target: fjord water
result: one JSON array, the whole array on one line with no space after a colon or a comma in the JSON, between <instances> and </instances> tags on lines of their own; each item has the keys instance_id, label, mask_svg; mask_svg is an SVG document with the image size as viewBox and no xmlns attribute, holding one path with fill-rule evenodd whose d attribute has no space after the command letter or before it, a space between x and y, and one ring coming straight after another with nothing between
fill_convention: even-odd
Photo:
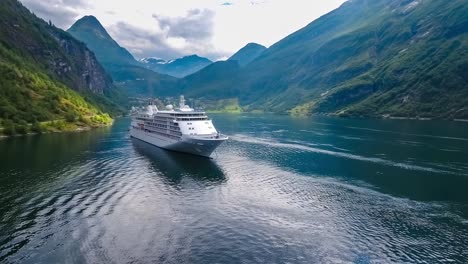
<instances>
[{"instance_id":1,"label":"fjord water","mask_svg":"<svg viewBox=\"0 0 468 264\"><path fill-rule=\"evenodd\" d=\"M128 137L129 119L119 119L111 128L79 133L19 137L0 140L0 263L320 263L455 262L464 263L468 257L468 124L442 121L354 120L315 117L303 118L269 115L220 115L212 115L216 127L231 138L216 151L212 160L164 151Z\"/></svg>"}]
</instances>

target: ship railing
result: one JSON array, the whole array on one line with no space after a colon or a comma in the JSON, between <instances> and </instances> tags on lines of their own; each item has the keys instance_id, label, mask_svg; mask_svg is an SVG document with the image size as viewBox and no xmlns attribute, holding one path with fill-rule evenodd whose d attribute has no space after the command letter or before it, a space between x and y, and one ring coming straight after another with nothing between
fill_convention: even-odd
<instances>
[{"instance_id":1,"label":"ship railing","mask_svg":"<svg viewBox=\"0 0 468 264\"><path fill-rule=\"evenodd\" d=\"M228 136L220 133L216 133L212 134L198 135L191 135L191 137L201 139L228 139Z\"/></svg>"}]
</instances>

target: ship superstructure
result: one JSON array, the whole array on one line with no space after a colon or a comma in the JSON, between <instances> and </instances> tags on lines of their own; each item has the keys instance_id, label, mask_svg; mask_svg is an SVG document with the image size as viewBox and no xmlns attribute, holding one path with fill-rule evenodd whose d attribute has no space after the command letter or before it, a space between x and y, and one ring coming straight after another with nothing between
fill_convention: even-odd
<instances>
[{"instance_id":1,"label":"ship superstructure","mask_svg":"<svg viewBox=\"0 0 468 264\"><path fill-rule=\"evenodd\" d=\"M145 108L132 108L132 120L130 130L130 136L165 149L209 157L214 150L223 142L229 138L219 133L204 111L196 110L185 104L184 96L180 96L179 107L175 108L171 105L167 105L165 110L159 110L152 102Z\"/></svg>"}]
</instances>

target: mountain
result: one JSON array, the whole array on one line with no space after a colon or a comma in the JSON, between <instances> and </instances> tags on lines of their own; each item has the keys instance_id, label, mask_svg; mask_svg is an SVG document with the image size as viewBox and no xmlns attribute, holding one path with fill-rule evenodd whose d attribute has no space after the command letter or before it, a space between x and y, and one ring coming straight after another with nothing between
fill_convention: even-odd
<instances>
[{"instance_id":1,"label":"mountain","mask_svg":"<svg viewBox=\"0 0 468 264\"><path fill-rule=\"evenodd\" d=\"M230 75L220 77L218 89L226 91L226 95L219 95L219 99L229 98L235 95L245 110L259 110L300 114L318 113L333 114L344 116L361 116L380 117L385 116L442 118L448 119L468 117L468 6L465 0L444 1L440 0L355 0L346 2L337 9L325 15L273 45L263 52L261 56L242 68L234 79ZM210 78L209 84L215 82ZM203 87L202 83L196 86Z\"/></svg>"},{"instance_id":2,"label":"mountain","mask_svg":"<svg viewBox=\"0 0 468 264\"><path fill-rule=\"evenodd\" d=\"M33 123L36 130L41 128L60 129L74 128L78 125L86 126L109 122L110 118L101 112L106 111L118 113L120 108L112 102L111 98L117 95L111 79L106 73L93 54L85 45L75 39L69 34L38 18L16 0L3 0L0 10L0 126L4 128L3 133L12 134L16 132L27 133Z\"/></svg>"},{"instance_id":3,"label":"mountain","mask_svg":"<svg viewBox=\"0 0 468 264\"><path fill-rule=\"evenodd\" d=\"M147 57L149 58L144 58L140 60L141 63L146 64L147 64L147 66L151 65L160 64L165 64L169 62L165 60L160 58L154 57Z\"/></svg>"},{"instance_id":4,"label":"mountain","mask_svg":"<svg viewBox=\"0 0 468 264\"><path fill-rule=\"evenodd\" d=\"M140 62L144 63L146 68L162 74L165 74L179 78L182 78L198 71L211 64L213 62L206 58L200 57L196 55L190 55L192 56L187 56L173 60L167 61L157 58L146 58L141 60Z\"/></svg>"},{"instance_id":5,"label":"mountain","mask_svg":"<svg viewBox=\"0 0 468 264\"><path fill-rule=\"evenodd\" d=\"M240 67L237 61L217 61L207 66L199 71L179 80L175 92L178 94L184 94L187 98L191 99L191 104L195 107L203 106L203 107L212 111L233 112L240 112L241 110L237 96L237 90L231 88L230 85L239 73Z\"/></svg>"},{"instance_id":6,"label":"mountain","mask_svg":"<svg viewBox=\"0 0 468 264\"><path fill-rule=\"evenodd\" d=\"M67 30L71 35L85 43L88 47L88 48L94 52L98 60L105 66L119 64L125 65L130 64L136 65L138 63L131 54L124 48L123 48L115 41L112 38L98 20L93 16L85 16L78 20Z\"/></svg>"},{"instance_id":7,"label":"mountain","mask_svg":"<svg viewBox=\"0 0 468 264\"><path fill-rule=\"evenodd\" d=\"M231 60L238 61L239 65L242 67L248 64L254 60L262 54L267 48L259 44L255 43L249 43L229 58L228 60Z\"/></svg>"},{"instance_id":8,"label":"mountain","mask_svg":"<svg viewBox=\"0 0 468 264\"><path fill-rule=\"evenodd\" d=\"M218 88L224 86L223 80L230 83L231 79L238 74L240 67L237 61L217 61L199 71L180 80L178 84L180 91L187 95L192 97L213 99L232 95L229 90L223 90Z\"/></svg>"},{"instance_id":9,"label":"mountain","mask_svg":"<svg viewBox=\"0 0 468 264\"><path fill-rule=\"evenodd\" d=\"M124 88L129 95L136 96L163 96L171 91L177 80L176 78L166 75L160 74L145 68L140 62L136 61L132 55L124 48L119 45L108 33L99 21L93 16L85 16L74 23L68 30L69 33L79 40L85 43L89 49L95 53L97 58L111 76L118 86Z\"/></svg>"},{"instance_id":10,"label":"mountain","mask_svg":"<svg viewBox=\"0 0 468 264\"><path fill-rule=\"evenodd\" d=\"M112 75L117 86L124 88L127 93L131 96L142 97L159 97L176 95L177 83L178 79L174 77L157 73L143 67L131 65L113 66L108 68Z\"/></svg>"}]
</instances>

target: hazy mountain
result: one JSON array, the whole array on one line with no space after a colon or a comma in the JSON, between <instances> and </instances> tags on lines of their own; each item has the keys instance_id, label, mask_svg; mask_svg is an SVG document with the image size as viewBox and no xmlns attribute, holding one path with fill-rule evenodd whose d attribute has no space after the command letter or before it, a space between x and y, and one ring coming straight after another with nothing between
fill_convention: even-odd
<instances>
[{"instance_id":1,"label":"hazy mountain","mask_svg":"<svg viewBox=\"0 0 468 264\"><path fill-rule=\"evenodd\" d=\"M157 58L146 58L141 60L145 67L156 72L169 75L176 77L181 78L196 72L211 64L213 62L206 58L200 57L196 55L190 55L192 56L187 56L173 60L167 61Z\"/></svg>"},{"instance_id":2,"label":"hazy mountain","mask_svg":"<svg viewBox=\"0 0 468 264\"><path fill-rule=\"evenodd\" d=\"M107 110L112 111L118 110L108 98L115 92L111 79L106 73L93 54L84 44L76 40L69 34L38 18L27 10L22 4L15 0L3 0L0 10L0 125L11 127L13 122L24 126L20 129L25 132L26 123L58 119L64 119L65 115L86 118Z\"/></svg>"},{"instance_id":3,"label":"hazy mountain","mask_svg":"<svg viewBox=\"0 0 468 264\"><path fill-rule=\"evenodd\" d=\"M154 57L147 57L149 58L144 58L140 60L141 63L146 64L147 64L148 67L157 64L165 64L169 62L165 60L160 58Z\"/></svg>"},{"instance_id":4,"label":"hazy mountain","mask_svg":"<svg viewBox=\"0 0 468 264\"><path fill-rule=\"evenodd\" d=\"M241 67L242 67L248 64L254 60L262 54L267 48L259 44L255 43L249 43L229 58L229 60L233 60L238 62Z\"/></svg>"},{"instance_id":5,"label":"hazy mountain","mask_svg":"<svg viewBox=\"0 0 468 264\"><path fill-rule=\"evenodd\" d=\"M199 71L180 80L178 84L179 90L188 96L199 98L204 97L202 98L213 99L234 96L236 95L229 90L220 89L223 87L230 86L232 78L238 74L240 67L237 61L217 61Z\"/></svg>"},{"instance_id":6,"label":"hazy mountain","mask_svg":"<svg viewBox=\"0 0 468 264\"><path fill-rule=\"evenodd\" d=\"M219 77L219 89L228 93L218 98L228 98L235 94L246 109L257 109L280 112L291 110L298 113L333 113L343 115L366 116L419 116L441 118L468 118L468 6L465 0L446 1L442 0L354 0L345 2L342 6L316 20L265 50L260 57L241 69L234 79L231 75ZM211 85L215 82L211 79L207 82Z\"/></svg>"},{"instance_id":7,"label":"hazy mountain","mask_svg":"<svg viewBox=\"0 0 468 264\"><path fill-rule=\"evenodd\" d=\"M131 95L154 96L163 96L170 92L177 79L170 76L157 73L148 69L144 68L142 64L134 59L134 58L126 49L122 47L110 36L106 30L96 18L92 16L85 16L74 23L68 31L72 35L83 42L95 53L97 58L103 65L106 70L112 77L118 86L122 87Z\"/></svg>"}]
</instances>

